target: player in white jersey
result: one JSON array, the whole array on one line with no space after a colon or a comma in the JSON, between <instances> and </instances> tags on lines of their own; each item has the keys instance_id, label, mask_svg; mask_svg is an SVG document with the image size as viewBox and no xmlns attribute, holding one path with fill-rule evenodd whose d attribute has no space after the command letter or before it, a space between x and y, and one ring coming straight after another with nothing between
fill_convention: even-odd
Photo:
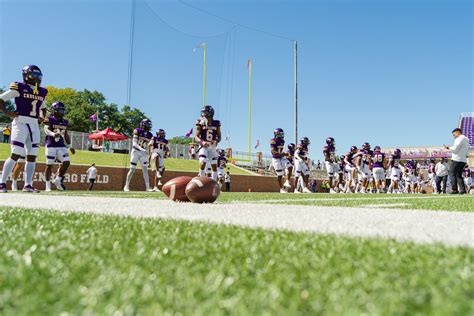
<instances>
[{"instance_id":1,"label":"player in white jersey","mask_svg":"<svg viewBox=\"0 0 474 316\"><path fill-rule=\"evenodd\" d=\"M26 157L25 170L25 184L22 191L33 193L40 192L33 187L33 177L35 172L36 162L40 140L40 135L39 122L44 121L46 110L46 97L48 93L47 89L40 87L43 75L38 66L30 65L22 68L23 82L13 82L10 86L9 90L0 95L0 109L7 116L13 119L12 125L11 142L11 156L5 161L0 182L0 193L7 193L6 182L10 176L15 165L21 156ZM5 106L7 101L12 100L13 98L15 102L16 110L13 112L8 111Z\"/></svg>"},{"instance_id":2,"label":"player in white jersey","mask_svg":"<svg viewBox=\"0 0 474 316\"><path fill-rule=\"evenodd\" d=\"M156 133L156 136L152 138L149 144L149 154L151 162L152 171L154 171L155 175L154 186L153 191L158 192L160 191L158 186L162 185L161 180L163 178L165 170L164 161L169 155L168 141L166 138L166 133L163 129L159 129Z\"/></svg>"},{"instance_id":3,"label":"player in white jersey","mask_svg":"<svg viewBox=\"0 0 474 316\"><path fill-rule=\"evenodd\" d=\"M130 169L127 174L126 183L124 189L125 193L129 191L130 183L134 173L137 167L137 163L140 162L143 174L145 185L146 191L153 191L150 187L149 183L148 166L149 161L148 154L148 147L154 135L150 132L152 125L151 121L148 119L143 119L140 123L140 127L135 129L134 132L132 142L133 140L133 145L131 154Z\"/></svg>"}]
</instances>

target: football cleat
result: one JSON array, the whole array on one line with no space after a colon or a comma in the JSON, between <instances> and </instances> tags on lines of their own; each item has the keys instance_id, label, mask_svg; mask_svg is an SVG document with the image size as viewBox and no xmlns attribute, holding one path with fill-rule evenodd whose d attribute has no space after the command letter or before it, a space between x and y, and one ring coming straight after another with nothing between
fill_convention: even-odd
<instances>
[{"instance_id":1,"label":"football cleat","mask_svg":"<svg viewBox=\"0 0 474 316\"><path fill-rule=\"evenodd\" d=\"M7 193L7 190L6 185L7 184L3 183L1 184L0 185L0 193Z\"/></svg>"},{"instance_id":2,"label":"football cleat","mask_svg":"<svg viewBox=\"0 0 474 316\"><path fill-rule=\"evenodd\" d=\"M64 187L63 186L60 178L58 177L56 177L53 182L57 189L57 190L62 191L64 191Z\"/></svg>"},{"instance_id":3,"label":"football cleat","mask_svg":"<svg viewBox=\"0 0 474 316\"><path fill-rule=\"evenodd\" d=\"M125 186L123 190L125 192L129 192L130 190L128 186Z\"/></svg>"},{"instance_id":4,"label":"football cleat","mask_svg":"<svg viewBox=\"0 0 474 316\"><path fill-rule=\"evenodd\" d=\"M286 180L283 186L286 188L291 188L292 187L289 181L290 180Z\"/></svg>"},{"instance_id":5,"label":"football cleat","mask_svg":"<svg viewBox=\"0 0 474 316\"><path fill-rule=\"evenodd\" d=\"M303 187L303 193L312 193L311 189L310 191L306 186L304 189Z\"/></svg>"},{"instance_id":6,"label":"football cleat","mask_svg":"<svg viewBox=\"0 0 474 316\"><path fill-rule=\"evenodd\" d=\"M18 188L17 181L15 180L12 181L12 185L11 187L12 191L16 192L17 190L18 192Z\"/></svg>"},{"instance_id":7,"label":"football cleat","mask_svg":"<svg viewBox=\"0 0 474 316\"><path fill-rule=\"evenodd\" d=\"M279 192L282 193L288 193L288 191L283 188L281 188Z\"/></svg>"},{"instance_id":8,"label":"football cleat","mask_svg":"<svg viewBox=\"0 0 474 316\"><path fill-rule=\"evenodd\" d=\"M51 189L51 183L50 181L46 181L45 184L45 192L49 192L53 191Z\"/></svg>"},{"instance_id":9,"label":"football cleat","mask_svg":"<svg viewBox=\"0 0 474 316\"><path fill-rule=\"evenodd\" d=\"M39 193L39 190L35 189L33 186L29 185L25 185L23 188L23 192L34 193Z\"/></svg>"}]
</instances>

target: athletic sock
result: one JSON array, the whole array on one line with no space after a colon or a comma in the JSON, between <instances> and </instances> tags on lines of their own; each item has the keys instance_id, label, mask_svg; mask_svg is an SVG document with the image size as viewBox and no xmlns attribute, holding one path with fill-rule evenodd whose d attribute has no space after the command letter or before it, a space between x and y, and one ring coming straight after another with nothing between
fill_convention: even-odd
<instances>
[{"instance_id":1,"label":"athletic sock","mask_svg":"<svg viewBox=\"0 0 474 316\"><path fill-rule=\"evenodd\" d=\"M35 170L36 163L34 162L26 161L25 166L25 185L33 185L33 178Z\"/></svg>"},{"instance_id":2,"label":"athletic sock","mask_svg":"<svg viewBox=\"0 0 474 316\"><path fill-rule=\"evenodd\" d=\"M211 176L213 180L217 181L217 172L215 171L213 171Z\"/></svg>"},{"instance_id":3,"label":"athletic sock","mask_svg":"<svg viewBox=\"0 0 474 316\"><path fill-rule=\"evenodd\" d=\"M148 168L146 167L142 167L142 171L145 184L146 189L147 191L150 187L149 183L149 179Z\"/></svg>"},{"instance_id":4,"label":"athletic sock","mask_svg":"<svg viewBox=\"0 0 474 316\"><path fill-rule=\"evenodd\" d=\"M134 168L130 168L129 172L127 174L126 181L126 185L124 185L128 188L132 178L135 171L135 169Z\"/></svg>"},{"instance_id":5,"label":"athletic sock","mask_svg":"<svg viewBox=\"0 0 474 316\"><path fill-rule=\"evenodd\" d=\"M199 170L199 175L200 177L204 177L205 175L205 170Z\"/></svg>"},{"instance_id":6,"label":"athletic sock","mask_svg":"<svg viewBox=\"0 0 474 316\"><path fill-rule=\"evenodd\" d=\"M1 183L6 183L8 178L9 178L16 163L16 161L10 158L8 158L5 162L3 168L1 180Z\"/></svg>"}]
</instances>

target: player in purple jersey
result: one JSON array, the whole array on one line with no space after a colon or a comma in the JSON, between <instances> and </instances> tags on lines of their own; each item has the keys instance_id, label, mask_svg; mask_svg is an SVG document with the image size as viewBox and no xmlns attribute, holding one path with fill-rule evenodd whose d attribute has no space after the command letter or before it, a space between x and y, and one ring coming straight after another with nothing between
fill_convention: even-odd
<instances>
[{"instance_id":1,"label":"player in purple jersey","mask_svg":"<svg viewBox=\"0 0 474 316\"><path fill-rule=\"evenodd\" d=\"M383 185L385 178L385 155L381 150L380 146L375 146L372 155L371 160L372 158L372 168L374 180L375 188L377 192L378 193L382 193L384 188Z\"/></svg>"},{"instance_id":2,"label":"player in purple jersey","mask_svg":"<svg viewBox=\"0 0 474 316\"><path fill-rule=\"evenodd\" d=\"M214 119L214 111L213 106L207 105L201 109L201 117L196 122L196 128L195 139L200 145L198 152L199 160L200 163L199 176L205 176L206 172L206 165L208 161L210 163L212 172L211 175L212 179L217 180L217 157L218 159L217 148L218 144L221 140L221 125L220 121Z\"/></svg>"},{"instance_id":3,"label":"player in purple jersey","mask_svg":"<svg viewBox=\"0 0 474 316\"><path fill-rule=\"evenodd\" d=\"M287 153L284 152L285 147L284 132L282 128L276 128L274 131L274 137L270 141L270 146L272 157L272 165L277 175L277 179L280 190L280 193L287 193L287 188L291 188L290 179L288 176L284 184L283 181L283 177L285 173L285 168L289 163L287 157Z\"/></svg>"},{"instance_id":4,"label":"player in purple jersey","mask_svg":"<svg viewBox=\"0 0 474 316\"><path fill-rule=\"evenodd\" d=\"M65 113L65 105L61 102L53 102L52 107L53 115L45 119L44 124L46 151L46 167L45 171L46 183L46 192L51 192L51 177L52 167L55 161L59 161L61 165L59 173L54 182L54 183L58 190L64 190L63 183L62 185L63 178L70 164L70 160L67 147L71 150L71 154L75 154L75 150L71 146L71 141L67 131L68 125L68 121L63 118Z\"/></svg>"},{"instance_id":5,"label":"player in purple jersey","mask_svg":"<svg viewBox=\"0 0 474 316\"><path fill-rule=\"evenodd\" d=\"M294 157L296 149L296 145L293 143L289 143L287 147L286 158L287 162L285 167L287 180L285 181L284 186L286 189L290 189L291 185L290 180L292 176L294 167Z\"/></svg>"},{"instance_id":6,"label":"player in purple jersey","mask_svg":"<svg viewBox=\"0 0 474 316\"><path fill-rule=\"evenodd\" d=\"M46 108L45 100L48 93L47 89L40 87L43 75L39 67L33 65L29 65L22 68L23 82L13 82L7 91L0 95L0 109L7 116L13 119L12 125L11 142L11 156L4 162L2 176L0 182L0 193L7 193L6 182L9 178L16 163L21 156L26 157L25 170L25 184L23 188L23 192L39 192L33 186L33 178L35 171L35 165L40 139L39 123L43 121L45 116ZM15 101L16 110L12 112L8 111L5 107L6 102L12 99Z\"/></svg>"},{"instance_id":7,"label":"player in purple jersey","mask_svg":"<svg viewBox=\"0 0 474 316\"><path fill-rule=\"evenodd\" d=\"M354 184L356 173L356 167L355 163L354 158L358 151L358 148L355 146L351 146L351 147L348 153L346 154L344 160L347 180L346 178L346 184L344 190L345 193L351 193L354 186Z\"/></svg>"},{"instance_id":8,"label":"player in purple jersey","mask_svg":"<svg viewBox=\"0 0 474 316\"><path fill-rule=\"evenodd\" d=\"M340 191L338 192L343 193L344 189L345 173L346 173L345 166L345 157L346 156L342 155L339 157L338 168L338 179L336 183L336 185L339 189Z\"/></svg>"},{"instance_id":9,"label":"player in purple jersey","mask_svg":"<svg viewBox=\"0 0 474 316\"><path fill-rule=\"evenodd\" d=\"M330 193L337 193L334 189L335 187L334 178L337 172L338 164L337 166L336 159L336 154L335 141L333 137L330 137L326 138L326 144L323 148L323 153L325 161L329 187L330 189Z\"/></svg>"},{"instance_id":10,"label":"player in purple jersey","mask_svg":"<svg viewBox=\"0 0 474 316\"><path fill-rule=\"evenodd\" d=\"M387 192L388 194L395 193L402 193L398 190L400 189L401 171L400 167L402 166L400 162L401 156L401 150L399 149L395 149L393 154L391 155L388 163L390 170L390 178L391 182Z\"/></svg>"},{"instance_id":11,"label":"player in purple jersey","mask_svg":"<svg viewBox=\"0 0 474 316\"><path fill-rule=\"evenodd\" d=\"M219 149L218 152L217 166L218 174L218 183L222 186L224 182L225 173L225 169L227 166L227 159L225 153L226 152L222 149Z\"/></svg>"},{"instance_id":12,"label":"player in purple jersey","mask_svg":"<svg viewBox=\"0 0 474 316\"><path fill-rule=\"evenodd\" d=\"M134 130L133 134L132 145L131 159L130 164L130 169L127 175L124 190L126 192L130 191L129 186L134 173L137 167L137 164L139 160L142 169L143 179L144 177L145 187L146 191L151 192L152 190L149 185L148 164L149 160L148 155L148 150L150 142L154 136L150 131L152 127L152 122L148 119L144 119L140 122L140 126Z\"/></svg>"},{"instance_id":13,"label":"player in purple jersey","mask_svg":"<svg viewBox=\"0 0 474 316\"><path fill-rule=\"evenodd\" d=\"M295 177L295 193L312 193L308 186L310 171L308 164L311 162L308 156L310 140L306 137L302 137L299 143L295 152L295 172L296 170Z\"/></svg>"},{"instance_id":14,"label":"player in purple jersey","mask_svg":"<svg viewBox=\"0 0 474 316\"><path fill-rule=\"evenodd\" d=\"M164 175L165 170L164 161L169 155L168 141L166 138L166 133L164 129L160 129L156 132L156 136L153 137L148 146L149 150L150 163L152 168L152 173L154 170L155 174L154 186L153 191L158 192L160 191L158 187L162 185L161 180Z\"/></svg>"}]
</instances>

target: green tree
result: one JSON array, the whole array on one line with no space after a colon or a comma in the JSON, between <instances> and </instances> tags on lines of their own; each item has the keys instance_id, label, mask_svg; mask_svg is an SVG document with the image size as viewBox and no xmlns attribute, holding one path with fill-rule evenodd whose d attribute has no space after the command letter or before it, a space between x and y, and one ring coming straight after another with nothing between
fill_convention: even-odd
<instances>
[{"instance_id":1,"label":"green tree","mask_svg":"<svg viewBox=\"0 0 474 316\"><path fill-rule=\"evenodd\" d=\"M12 121L11 118L8 117L4 115L3 111L0 111L0 123L9 123ZM7 101L5 106L8 111L12 111L16 108L15 107L13 103L14 102L9 101ZM4 88L0 88L0 94L4 92L5 90Z\"/></svg>"},{"instance_id":2,"label":"green tree","mask_svg":"<svg viewBox=\"0 0 474 316\"><path fill-rule=\"evenodd\" d=\"M168 140L170 142L168 143L178 144L187 145L191 144L193 138L191 137L180 136L176 136Z\"/></svg>"}]
</instances>

